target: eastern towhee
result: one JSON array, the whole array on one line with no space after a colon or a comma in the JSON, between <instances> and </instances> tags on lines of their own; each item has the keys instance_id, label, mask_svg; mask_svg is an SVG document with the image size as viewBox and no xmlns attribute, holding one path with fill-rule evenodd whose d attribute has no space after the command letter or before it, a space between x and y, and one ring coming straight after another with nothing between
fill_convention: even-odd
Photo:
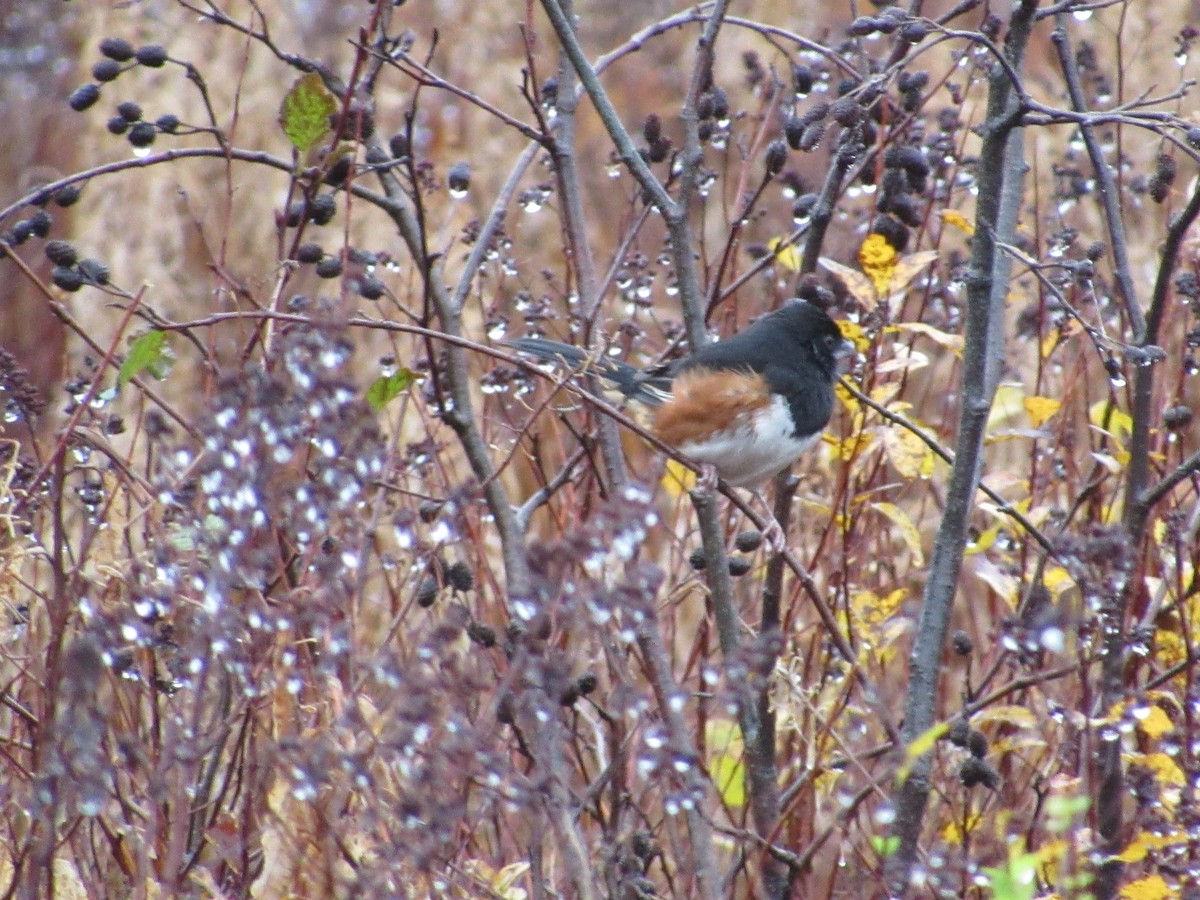
<instances>
[{"instance_id":1,"label":"eastern towhee","mask_svg":"<svg viewBox=\"0 0 1200 900\"><path fill-rule=\"evenodd\" d=\"M836 378L855 349L825 312L806 301L795 301L763 317L731 337L705 346L687 357L643 370L617 359L596 356L579 347L541 338L511 340L513 348L537 358L583 368L611 382L628 398L653 407L650 430L664 443L703 465L706 482L713 485L717 474L731 486L753 488L794 462L818 440L832 413ZM782 531L768 536L773 544L782 539Z\"/></svg>"}]
</instances>

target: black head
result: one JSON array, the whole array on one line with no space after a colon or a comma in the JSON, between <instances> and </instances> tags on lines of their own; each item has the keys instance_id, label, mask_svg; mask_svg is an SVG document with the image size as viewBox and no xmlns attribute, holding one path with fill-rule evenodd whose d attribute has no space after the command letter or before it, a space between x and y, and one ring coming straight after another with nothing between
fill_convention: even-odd
<instances>
[{"instance_id":1,"label":"black head","mask_svg":"<svg viewBox=\"0 0 1200 900\"><path fill-rule=\"evenodd\" d=\"M844 338L838 325L820 308L806 301L793 301L759 321L765 324L769 322L773 328L784 330L794 345L801 345L811 353L813 362L832 381L855 350L853 345Z\"/></svg>"}]
</instances>

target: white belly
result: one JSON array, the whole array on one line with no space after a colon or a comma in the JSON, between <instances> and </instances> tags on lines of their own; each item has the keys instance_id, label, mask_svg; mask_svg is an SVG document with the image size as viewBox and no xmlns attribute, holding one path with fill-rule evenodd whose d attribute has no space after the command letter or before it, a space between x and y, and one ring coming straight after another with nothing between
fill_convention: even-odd
<instances>
[{"instance_id":1,"label":"white belly","mask_svg":"<svg viewBox=\"0 0 1200 900\"><path fill-rule=\"evenodd\" d=\"M734 487L756 487L795 461L820 438L818 434L802 438L795 437L793 423L785 399L776 395L766 411L754 417L752 422L737 425L733 428L704 441L684 441L678 449L693 459L714 465L724 480Z\"/></svg>"}]
</instances>

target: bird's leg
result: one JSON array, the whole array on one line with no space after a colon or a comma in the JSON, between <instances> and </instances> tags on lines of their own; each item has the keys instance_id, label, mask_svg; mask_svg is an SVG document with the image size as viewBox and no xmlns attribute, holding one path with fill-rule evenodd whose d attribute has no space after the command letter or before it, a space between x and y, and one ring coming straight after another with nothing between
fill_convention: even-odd
<instances>
[{"instance_id":1,"label":"bird's leg","mask_svg":"<svg viewBox=\"0 0 1200 900\"><path fill-rule=\"evenodd\" d=\"M761 493L757 491L751 491L752 497L759 501L765 512L767 523L762 533L764 543L769 554L773 556L781 554L787 549L786 538L786 532Z\"/></svg>"}]
</instances>

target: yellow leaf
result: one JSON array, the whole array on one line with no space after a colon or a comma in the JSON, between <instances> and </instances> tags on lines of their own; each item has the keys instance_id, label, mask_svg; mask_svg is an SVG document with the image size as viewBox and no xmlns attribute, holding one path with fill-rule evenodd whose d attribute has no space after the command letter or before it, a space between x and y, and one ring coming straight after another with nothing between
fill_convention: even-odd
<instances>
[{"instance_id":1,"label":"yellow leaf","mask_svg":"<svg viewBox=\"0 0 1200 900\"><path fill-rule=\"evenodd\" d=\"M912 332L926 337L961 357L964 344L963 336L949 333L920 322L908 322L891 325L885 330L891 332Z\"/></svg>"},{"instance_id":2,"label":"yellow leaf","mask_svg":"<svg viewBox=\"0 0 1200 900\"><path fill-rule=\"evenodd\" d=\"M1025 389L1023 385L1009 382L1000 384L997 389L994 398L988 421L988 430L994 430L1001 427L1010 426L1016 421L1023 421L1022 414L1024 410Z\"/></svg>"},{"instance_id":3,"label":"yellow leaf","mask_svg":"<svg viewBox=\"0 0 1200 900\"><path fill-rule=\"evenodd\" d=\"M911 771L912 764L919 758L932 750L935 745L949 730L949 723L937 723L905 747L905 759L903 764L898 767L896 775L898 783L903 784L906 780Z\"/></svg>"},{"instance_id":4,"label":"yellow leaf","mask_svg":"<svg viewBox=\"0 0 1200 900\"><path fill-rule=\"evenodd\" d=\"M1046 569L1043 576L1043 583L1055 600L1059 600L1064 592L1074 586L1074 580L1063 566L1049 565Z\"/></svg>"},{"instance_id":5,"label":"yellow leaf","mask_svg":"<svg viewBox=\"0 0 1200 900\"><path fill-rule=\"evenodd\" d=\"M1178 831L1160 835L1145 831L1141 831L1116 858L1123 862L1132 863L1140 862L1147 857L1149 851L1185 843L1188 839L1186 834Z\"/></svg>"},{"instance_id":6,"label":"yellow leaf","mask_svg":"<svg viewBox=\"0 0 1200 900\"><path fill-rule=\"evenodd\" d=\"M924 558L920 533L906 512L894 504L887 502L876 502L871 507L890 520L898 528L898 535L903 541L909 550L912 557L912 564L917 567L924 566Z\"/></svg>"},{"instance_id":7,"label":"yellow leaf","mask_svg":"<svg viewBox=\"0 0 1200 900\"><path fill-rule=\"evenodd\" d=\"M901 258L897 263L890 284L890 291L894 293L903 291L922 270L938 259L937 251L930 250L909 254Z\"/></svg>"},{"instance_id":8,"label":"yellow leaf","mask_svg":"<svg viewBox=\"0 0 1200 900\"><path fill-rule=\"evenodd\" d=\"M710 776L722 799L728 805L735 808L744 806L746 801L745 771L743 759L743 743L738 725L728 721L716 720L709 723L707 730L708 742L713 751L708 766Z\"/></svg>"},{"instance_id":9,"label":"yellow leaf","mask_svg":"<svg viewBox=\"0 0 1200 900\"><path fill-rule=\"evenodd\" d=\"M1026 707L1017 705L1000 705L983 710L973 718L976 723L989 723L994 722L1012 725L1021 728L1034 728L1037 724L1037 719L1033 712Z\"/></svg>"},{"instance_id":10,"label":"yellow leaf","mask_svg":"<svg viewBox=\"0 0 1200 900\"><path fill-rule=\"evenodd\" d=\"M666 464L665 471L661 481L662 486L673 499L678 499L694 488L697 480L696 472L675 459L669 459Z\"/></svg>"},{"instance_id":11,"label":"yellow leaf","mask_svg":"<svg viewBox=\"0 0 1200 900\"><path fill-rule=\"evenodd\" d=\"M1174 724L1164 710L1156 705L1151 705L1144 719L1138 720L1138 727L1147 737L1156 740L1174 729Z\"/></svg>"},{"instance_id":12,"label":"yellow leaf","mask_svg":"<svg viewBox=\"0 0 1200 900\"><path fill-rule=\"evenodd\" d=\"M917 435L905 428L895 426L882 429L882 438L889 460L900 475L907 479L928 478L933 474L935 462L934 453L926 443Z\"/></svg>"},{"instance_id":13,"label":"yellow leaf","mask_svg":"<svg viewBox=\"0 0 1200 900\"><path fill-rule=\"evenodd\" d=\"M843 337L854 344L856 351L861 352L867 351L870 347L870 340L866 333L865 329L859 324L848 320L838 320L837 323Z\"/></svg>"},{"instance_id":14,"label":"yellow leaf","mask_svg":"<svg viewBox=\"0 0 1200 900\"><path fill-rule=\"evenodd\" d=\"M953 845L961 845L966 837L973 833L980 825L982 818L979 814L972 814L965 823L959 818L950 822L942 829L941 836L946 843Z\"/></svg>"},{"instance_id":15,"label":"yellow leaf","mask_svg":"<svg viewBox=\"0 0 1200 900\"><path fill-rule=\"evenodd\" d=\"M858 254L858 260L863 272L867 275L874 287L876 296L884 297L888 292L897 268L897 252L882 234L869 234L860 247Z\"/></svg>"},{"instance_id":16,"label":"yellow leaf","mask_svg":"<svg viewBox=\"0 0 1200 900\"><path fill-rule=\"evenodd\" d=\"M820 265L842 280L850 294L863 305L872 309L878 302L878 298L872 282L860 272L827 257L821 257L818 261Z\"/></svg>"},{"instance_id":17,"label":"yellow leaf","mask_svg":"<svg viewBox=\"0 0 1200 900\"><path fill-rule=\"evenodd\" d=\"M1168 900L1181 896L1179 892L1171 887L1160 875L1155 874L1128 883L1120 888L1120 897L1130 900Z\"/></svg>"},{"instance_id":18,"label":"yellow leaf","mask_svg":"<svg viewBox=\"0 0 1200 900\"><path fill-rule=\"evenodd\" d=\"M1039 396L1030 396L1023 399L1024 407L1034 427L1038 428L1058 411L1062 403L1056 399Z\"/></svg>"},{"instance_id":19,"label":"yellow leaf","mask_svg":"<svg viewBox=\"0 0 1200 900\"><path fill-rule=\"evenodd\" d=\"M784 240L780 238L772 238L767 245L778 262L791 271L798 272L802 265L802 254L794 244L784 245Z\"/></svg>"},{"instance_id":20,"label":"yellow leaf","mask_svg":"<svg viewBox=\"0 0 1200 900\"><path fill-rule=\"evenodd\" d=\"M1089 409L1089 420L1092 425L1119 440L1123 441L1127 440L1132 430L1132 419L1129 414L1111 405L1108 399L1095 402Z\"/></svg>"},{"instance_id":21,"label":"yellow leaf","mask_svg":"<svg viewBox=\"0 0 1200 900\"><path fill-rule=\"evenodd\" d=\"M969 236L974 235L974 227L968 221L963 214L956 210L948 209L939 211L939 215L945 223L959 229Z\"/></svg>"},{"instance_id":22,"label":"yellow leaf","mask_svg":"<svg viewBox=\"0 0 1200 900\"><path fill-rule=\"evenodd\" d=\"M856 618L868 627L875 628L891 619L902 603L907 593L904 588L898 588L890 593L885 597L880 597L873 592L868 590L858 592L851 596L850 607Z\"/></svg>"},{"instance_id":23,"label":"yellow leaf","mask_svg":"<svg viewBox=\"0 0 1200 900\"><path fill-rule=\"evenodd\" d=\"M1162 785L1173 787L1182 787L1186 780L1184 773L1175 760L1170 756L1164 753L1152 753L1146 754L1132 753L1125 755L1125 759L1132 765L1141 766L1149 770Z\"/></svg>"}]
</instances>

